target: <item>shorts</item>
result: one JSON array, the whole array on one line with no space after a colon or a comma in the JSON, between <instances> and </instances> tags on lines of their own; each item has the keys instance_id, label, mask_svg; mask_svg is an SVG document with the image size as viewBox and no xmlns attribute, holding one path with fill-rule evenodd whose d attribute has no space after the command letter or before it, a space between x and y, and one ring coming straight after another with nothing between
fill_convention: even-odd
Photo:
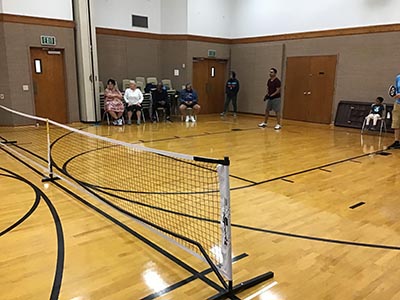
<instances>
[{"instance_id":1,"label":"shorts","mask_svg":"<svg viewBox=\"0 0 400 300\"><path fill-rule=\"evenodd\" d=\"M394 129L399 129L400 127L400 104L399 104L395 102L394 105L392 112L392 126L390 126Z\"/></svg>"},{"instance_id":2,"label":"shorts","mask_svg":"<svg viewBox=\"0 0 400 300\"><path fill-rule=\"evenodd\" d=\"M141 106L135 105L130 105L132 106L128 106L127 105L126 110L132 112L141 111Z\"/></svg>"},{"instance_id":3,"label":"shorts","mask_svg":"<svg viewBox=\"0 0 400 300\"><path fill-rule=\"evenodd\" d=\"M281 110L281 98L273 98L275 99L271 99L267 100L266 106L266 110L269 111L273 110L274 112L279 113Z\"/></svg>"},{"instance_id":4,"label":"shorts","mask_svg":"<svg viewBox=\"0 0 400 300\"><path fill-rule=\"evenodd\" d=\"M183 105L187 108L193 108L196 104L197 106L197 103L193 103L190 105L187 104L183 102L180 104Z\"/></svg>"}]
</instances>

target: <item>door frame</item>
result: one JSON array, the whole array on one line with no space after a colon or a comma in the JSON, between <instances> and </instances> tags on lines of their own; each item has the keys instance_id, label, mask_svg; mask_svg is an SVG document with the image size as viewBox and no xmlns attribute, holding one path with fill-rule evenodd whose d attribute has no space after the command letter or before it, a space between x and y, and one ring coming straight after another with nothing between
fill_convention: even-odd
<instances>
[{"instance_id":1,"label":"door frame","mask_svg":"<svg viewBox=\"0 0 400 300\"><path fill-rule=\"evenodd\" d=\"M70 121L69 108L68 85L66 65L66 57L65 52L66 54L65 48L61 47L57 48L40 46L29 46L28 49L29 65L30 75L31 97L32 110L34 115L36 116L36 106L34 89L33 74L34 70L33 69L33 59L31 54L31 50L34 49L39 49L43 51L61 51L63 56L62 62L63 64L64 89L65 97L66 113L67 125Z\"/></svg>"},{"instance_id":2,"label":"door frame","mask_svg":"<svg viewBox=\"0 0 400 300\"><path fill-rule=\"evenodd\" d=\"M221 58L203 57L192 57L192 62L191 60L192 66L191 65L192 71L192 77L191 81L193 85L194 79L194 66L195 61L206 61L211 62L209 61L214 61L217 63L221 62L225 64L224 77L224 83L227 79L227 74L229 74L230 63L229 59L225 58ZM225 92L223 95L223 104L225 101ZM203 111L200 111L200 115L202 112ZM194 89L196 90L195 86ZM201 107L201 102L200 105Z\"/></svg>"},{"instance_id":3,"label":"door frame","mask_svg":"<svg viewBox=\"0 0 400 300\"><path fill-rule=\"evenodd\" d=\"M335 97L336 93L337 77L337 71L339 56L339 54L317 54L313 55L301 55L287 56L283 57L284 65L284 78L285 84L283 92L282 105L282 116L284 119L283 112L285 104L286 92L287 67L289 58L309 58L311 59L317 57L335 57L336 63L334 72L335 72L332 85L333 83L332 101L330 109L330 123L331 125L334 121L334 113ZM307 122L314 123L316 122L308 121L304 121ZM326 123L322 123L320 124L324 124Z\"/></svg>"}]
</instances>

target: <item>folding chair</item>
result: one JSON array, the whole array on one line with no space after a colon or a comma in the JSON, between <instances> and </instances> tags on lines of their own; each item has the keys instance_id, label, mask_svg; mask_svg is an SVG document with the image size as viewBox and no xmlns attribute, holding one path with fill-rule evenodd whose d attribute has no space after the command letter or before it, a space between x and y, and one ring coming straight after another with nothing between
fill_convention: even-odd
<instances>
[{"instance_id":1,"label":"folding chair","mask_svg":"<svg viewBox=\"0 0 400 300\"><path fill-rule=\"evenodd\" d=\"M383 104L384 108L382 114L382 116L378 118L379 130L379 135L381 135L384 128L385 134L387 131L387 127L386 123L387 113L386 104ZM363 122L361 130L361 134L363 134L366 129L366 126L367 116L366 116L363 121ZM375 104L372 104L371 107L372 109L372 106ZM368 114L368 116L371 112L371 111Z\"/></svg>"}]
</instances>

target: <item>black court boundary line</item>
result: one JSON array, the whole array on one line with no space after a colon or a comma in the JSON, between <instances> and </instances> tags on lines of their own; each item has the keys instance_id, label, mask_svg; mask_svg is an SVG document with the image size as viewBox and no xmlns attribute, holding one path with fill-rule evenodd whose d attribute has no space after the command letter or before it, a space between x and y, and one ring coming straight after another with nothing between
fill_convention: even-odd
<instances>
[{"instance_id":1,"label":"black court boundary line","mask_svg":"<svg viewBox=\"0 0 400 300\"><path fill-rule=\"evenodd\" d=\"M229 190L238 190L247 188L267 183L279 180L282 180L288 177L291 177L302 174L317 170L319 170L326 171L326 169L324 170L324 168L335 165L345 162L351 161L356 159L366 157L372 155L377 155L382 152L386 151L388 150L379 150L369 153L362 154L336 161L318 166L310 168L305 169L284 175L268 179L254 183L254 184L237 187L232 188Z\"/></svg>"},{"instance_id":2,"label":"black court boundary line","mask_svg":"<svg viewBox=\"0 0 400 300\"><path fill-rule=\"evenodd\" d=\"M21 217L14 223L2 231L0 233L0 237L5 234L22 224L25 220L31 216L37 208L40 202L40 194L34 189L33 189L35 193L35 199L33 204L31 208ZM2 176L18 180L24 182L26 185L26 182L18 177L0 173L0 176ZM10 171L1 167L0 166L0 170L2 170L6 172L10 172Z\"/></svg>"},{"instance_id":3,"label":"black court boundary line","mask_svg":"<svg viewBox=\"0 0 400 300\"><path fill-rule=\"evenodd\" d=\"M169 286L166 288L162 290L149 295L140 299L141 300L151 300L164 295L185 285L197 279L197 276L194 275L187 278ZM243 253L239 255L233 258L232 257L232 262L235 262L240 260L248 256L248 254L247 253ZM199 273L204 276L212 272L212 268L209 268Z\"/></svg>"},{"instance_id":4,"label":"black court boundary line","mask_svg":"<svg viewBox=\"0 0 400 300\"><path fill-rule=\"evenodd\" d=\"M105 218L129 233L136 238L151 248L155 251L166 257L170 260L176 264L201 280L209 286L220 292L225 290L213 281L204 276L193 268L175 256L171 254L159 246L152 242L129 227L105 212L84 199L70 190L66 188L59 183L53 180L53 184L86 206L92 209L101 215ZM2 150L27 167L42 177L45 175L39 171L13 154L6 150L1 147L0 148ZM58 298L51 298L51 300L58 300ZM235 299L240 299L236 297Z\"/></svg>"},{"instance_id":5,"label":"black court boundary line","mask_svg":"<svg viewBox=\"0 0 400 300\"><path fill-rule=\"evenodd\" d=\"M55 208L50 200L45 193L44 193L35 185L31 182L17 174L9 170L4 169L0 168L8 172L20 180L31 186L34 191L38 193L45 202L48 207L53 218L54 223L56 228L57 244L57 254L55 274L54 277L50 296L50 300L58 300L59 298L61 287L64 269L65 251L65 244L63 230L59 216ZM5 150L1 148L1 149L19 161L33 170L27 163L23 162L16 157L12 154Z\"/></svg>"}]
</instances>

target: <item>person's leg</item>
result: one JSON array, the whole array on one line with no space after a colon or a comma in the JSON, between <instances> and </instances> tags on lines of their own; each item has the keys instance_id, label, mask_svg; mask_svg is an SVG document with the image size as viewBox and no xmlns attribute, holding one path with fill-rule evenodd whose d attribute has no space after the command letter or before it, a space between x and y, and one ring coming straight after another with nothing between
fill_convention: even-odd
<instances>
[{"instance_id":1,"label":"person's leg","mask_svg":"<svg viewBox=\"0 0 400 300\"><path fill-rule=\"evenodd\" d=\"M193 116L197 115L200 111L201 107L197 104L196 103L193 107Z\"/></svg>"},{"instance_id":2,"label":"person's leg","mask_svg":"<svg viewBox=\"0 0 400 300\"><path fill-rule=\"evenodd\" d=\"M375 127L377 124L377 122L380 116L379 114L374 114L373 117L373 126Z\"/></svg>"},{"instance_id":3,"label":"person's leg","mask_svg":"<svg viewBox=\"0 0 400 300\"><path fill-rule=\"evenodd\" d=\"M277 124L277 125L281 125L281 113L282 112L278 111L276 112Z\"/></svg>"},{"instance_id":4,"label":"person's leg","mask_svg":"<svg viewBox=\"0 0 400 300\"><path fill-rule=\"evenodd\" d=\"M137 125L140 125L141 121L141 108L140 106L136 106L135 109L136 114L137 118Z\"/></svg>"},{"instance_id":5,"label":"person's leg","mask_svg":"<svg viewBox=\"0 0 400 300\"><path fill-rule=\"evenodd\" d=\"M237 95L233 95L235 96L232 96L232 102L234 114L235 116L237 113Z\"/></svg>"},{"instance_id":6,"label":"person's leg","mask_svg":"<svg viewBox=\"0 0 400 300\"><path fill-rule=\"evenodd\" d=\"M366 118L366 125L369 126L370 121L373 117L373 114L369 114Z\"/></svg>"},{"instance_id":7,"label":"person's leg","mask_svg":"<svg viewBox=\"0 0 400 300\"><path fill-rule=\"evenodd\" d=\"M187 106L185 104L181 104L179 107L179 109L181 113L182 117L185 117L185 121L188 122L189 122L189 116L187 110Z\"/></svg>"},{"instance_id":8,"label":"person's leg","mask_svg":"<svg viewBox=\"0 0 400 300\"><path fill-rule=\"evenodd\" d=\"M166 119L169 120L170 120L170 115L171 107L169 102L166 102L164 106L166 115Z\"/></svg>"},{"instance_id":9,"label":"person's leg","mask_svg":"<svg viewBox=\"0 0 400 300\"><path fill-rule=\"evenodd\" d=\"M392 127L394 130L394 136L395 140L394 143L387 147L390 149L400 149L400 105L396 103L395 102L392 112Z\"/></svg>"},{"instance_id":10,"label":"person's leg","mask_svg":"<svg viewBox=\"0 0 400 300\"><path fill-rule=\"evenodd\" d=\"M223 112L220 114L222 115L226 114L228 110L229 106L229 104L231 100L230 96L226 95L225 99Z\"/></svg>"},{"instance_id":11,"label":"person's leg","mask_svg":"<svg viewBox=\"0 0 400 300\"><path fill-rule=\"evenodd\" d=\"M108 112L114 120L117 119L117 116L115 112L110 110L109 112L108 110Z\"/></svg>"}]
</instances>

